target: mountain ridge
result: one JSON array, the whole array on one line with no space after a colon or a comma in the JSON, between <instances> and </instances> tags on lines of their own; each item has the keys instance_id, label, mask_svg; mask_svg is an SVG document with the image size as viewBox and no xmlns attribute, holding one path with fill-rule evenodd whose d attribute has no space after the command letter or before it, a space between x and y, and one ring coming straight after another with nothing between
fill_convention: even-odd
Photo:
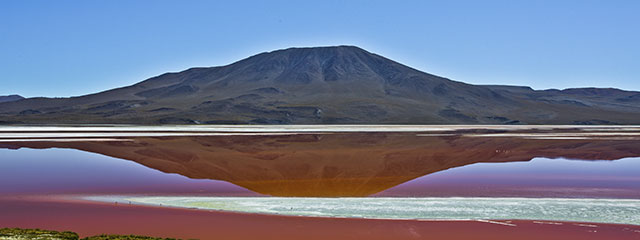
<instances>
[{"instance_id":1,"label":"mountain ridge","mask_svg":"<svg viewBox=\"0 0 640 240\"><path fill-rule=\"evenodd\" d=\"M426 73L354 46L291 48L261 53L224 66L191 68L178 72L165 73L128 86L71 98L31 98L16 102L0 103L0 122L7 124L36 123L75 123L190 124L198 123L273 124L373 124L377 123L396 124L640 124L640 92L600 88L585 88L534 90L529 87L500 85L473 85Z\"/></svg>"},{"instance_id":2,"label":"mountain ridge","mask_svg":"<svg viewBox=\"0 0 640 240\"><path fill-rule=\"evenodd\" d=\"M0 96L0 103L7 102L17 101L20 100L25 99L25 98L21 96L16 94L14 94L10 95Z\"/></svg>"}]
</instances>

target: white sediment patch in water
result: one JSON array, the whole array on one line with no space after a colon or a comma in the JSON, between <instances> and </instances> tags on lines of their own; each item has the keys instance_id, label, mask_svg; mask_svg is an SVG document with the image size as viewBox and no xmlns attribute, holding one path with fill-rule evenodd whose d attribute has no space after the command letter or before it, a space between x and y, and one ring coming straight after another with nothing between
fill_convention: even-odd
<instances>
[{"instance_id":1,"label":"white sediment patch in water","mask_svg":"<svg viewBox=\"0 0 640 240\"><path fill-rule=\"evenodd\" d=\"M533 221L533 223L540 224L555 225L563 225L563 223L556 222L552 222L538 221Z\"/></svg>"},{"instance_id":2,"label":"white sediment patch in water","mask_svg":"<svg viewBox=\"0 0 640 240\"><path fill-rule=\"evenodd\" d=\"M58 126L0 126L0 132L12 131L29 132L54 131L55 132L78 132L105 131L126 132L131 131L136 132L143 131L196 132L417 132L450 131L476 129L503 130L528 130L575 129L580 129L586 131L640 131L640 126L630 126L626 125L622 126L582 125L169 125L153 126L131 125L60 125Z\"/></svg>"},{"instance_id":3,"label":"white sediment patch in water","mask_svg":"<svg viewBox=\"0 0 640 240\"><path fill-rule=\"evenodd\" d=\"M597 137L606 137L629 136L640 136L640 132L618 132L613 131L609 132L587 132L565 133L561 132L553 133L506 133L484 134L465 134L465 136L476 137L514 137L537 138L558 138L562 137L569 138L576 138L580 137L584 138Z\"/></svg>"},{"instance_id":4,"label":"white sediment patch in water","mask_svg":"<svg viewBox=\"0 0 640 240\"><path fill-rule=\"evenodd\" d=\"M494 221L481 219L477 219L477 221L482 222L494 224L509 226L517 226L514 224L504 222Z\"/></svg>"},{"instance_id":5,"label":"white sediment patch in water","mask_svg":"<svg viewBox=\"0 0 640 240\"><path fill-rule=\"evenodd\" d=\"M0 126L0 138L53 138L76 137L150 137L173 136L222 136L245 135L279 135L312 133L317 134L364 132L415 132L417 136L433 137L459 135L457 131L478 129L483 130L510 131L535 131L542 130L546 131L553 130L553 133L525 133L511 132L480 134L464 134L464 136L475 137L516 137L542 139L581 139L599 137L640 137L640 126L587 126L565 125L206 125L142 126L123 125L111 126L81 125L77 126ZM573 131L563 133L563 129ZM577 129L583 132L573 132Z\"/></svg>"},{"instance_id":6,"label":"white sediment patch in water","mask_svg":"<svg viewBox=\"0 0 640 240\"><path fill-rule=\"evenodd\" d=\"M437 220L487 220L516 219L550 221L564 221L629 224L640 225L640 200L628 199L576 199L554 198L464 198L460 197L448 198L341 198L257 197L157 197L98 196L87 198L91 200L110 202L130 202L135 204L152 205L240 212L253 213L321 217L388 219Z\"/></svg>"},{"instance_id":7,"label":"white sediment patch in water","mask_svg":"<svg viewBox=\"0 0 640 240\"><path fill-rule=\"evenodd\" d=\"M636 136L638 137L523 137L524 139L541 140L605 140L612 141L610 140L623 141L631 141L640 140L640 135Z\"/></svg>"},{"instance_id":8,"label":"white sediment patch in water","mask_svg":"<svg viewBox=\"0 0 640 240\"><path fill-rule=\"evenodd\" d=\"M18 139L41 138L81 138L100 137L104 138L123 137L155 137L200 136L278 136L303 134L305 133L285 132L257 132L253 133L247 132L37 132L15 133L1 133L0 139ZM516 137L530 139L549 139L566 140L587 139L622 140L636 140L640 139L640 132L636 133L601 133L583 134L577 133L537 134L466 134L463 136L472 137ZM416 136L425 137L434 137L451 136L456 134L416 134ZM316 134L332 134L330 133L313 133Z\"/></svg>"},{"instance_id":9,"label":"white sediment patch in water","mask_svg":"<svg viewBox=\"0 0 640 240\"><path fill-rule=\"evenodd\" d=\"M117 142L130 141L134 141L131 139L127 139L105 138L40 138L18 139L4 139L0 138L0 142L92 142L108 142L113 141Z\"/></svg>"},{"instance_id":10,"label":"white sediment patch in water","mask_svg":"<svg viewBox=\"0 0 640 240\"><path fill-rule=\"evenodd\" d=\"M32 138L76 138L80 137L84 138L95 137L146 137L156 137L189 136L269 136L290 135L294 135L297 133L214 133L210 133L166 132L99 132L95 133L91 132L75 132L71 133L69 132L49 133L46 132L42 133L3 133L0 135L0 139L26 139L28 140Z\"/></svg>"},{"instance_id":11,"label":"white sediment patch in water","mask_svg":"<svg viewBox=\"0 0 640 240\"><path fill-rule=\"evenodd\" d=\"M473 128L484 128L488 126L437 125L184 125L142 126L132 126L128 125L110 126L81 126L0 126L0 132L7 131L34 132L48 131L63 132L85 132L106 131L129 132L151 131L188 132L400 132L429 131L443 131ZM505 127L512 128L510 125Z\"/></svg>"}]
</instances>

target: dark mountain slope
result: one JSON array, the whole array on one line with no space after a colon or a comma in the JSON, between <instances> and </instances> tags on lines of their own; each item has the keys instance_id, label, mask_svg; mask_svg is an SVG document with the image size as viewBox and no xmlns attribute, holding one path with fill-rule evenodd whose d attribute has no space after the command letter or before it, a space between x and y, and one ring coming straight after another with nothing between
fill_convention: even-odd
<instances>
[{"instance_id":1,"label":"dark mountain slope","mask_svg":"<svg viewBox=\"0 0 640 240\"><path fill-rule=\"evenodd\" d=\"M577 89L536 91L526 87L470 85L422 72L356 47L339 45L338 47L294 48L258 54L226 66L206 68L194 68L176 73L167 73L130 86L89 95L70 98L35 98L0 104L0 121L7 123L107 123L248 123L293 124L348 123L440 124L479 123L502 124L615 124L640 123L640 93L611 89Z\"/></svg>"},{"instance_id":2,"label":"dark mountain slope","mask_svg":"<svg viewBox=\"0 0 640 240\"><path fill-rule=\"evenodd\" d=\"M0 96L0 103L5 102L10 102L20 100L25 98L19 95L8 95L6 96Z\"/></svg>"}]
</instances>

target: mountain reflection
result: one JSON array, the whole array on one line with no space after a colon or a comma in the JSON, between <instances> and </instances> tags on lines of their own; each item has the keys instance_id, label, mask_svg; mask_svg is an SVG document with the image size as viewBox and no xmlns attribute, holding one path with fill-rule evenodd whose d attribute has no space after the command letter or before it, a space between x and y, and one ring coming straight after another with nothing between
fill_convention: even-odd
<instances>
[{"instance_id":1,"label":"mountain reflection","mask_svg":"<svg viewBox=\"0 0 640 240\"><path fill-rule=\"evenodd\" d=\"M585 160L610 160L640 156L640 141L624 138L531 138L515 136L468 136L463 134L441 135L422 135L414 133L377 133L323 133L276 135L187 136L163 137L133 137L121 138L122 141L15 141L5 141L0 147L9 148L70 148L129 160L168 173L175 173L191 178L221 180L232 183L258 193L275 196L310 196L327 197L350 196L368 196L424 175L460 166L481 162L503 162L528 161L535 157L580 159Z\"/></svg>"}]
</instances>

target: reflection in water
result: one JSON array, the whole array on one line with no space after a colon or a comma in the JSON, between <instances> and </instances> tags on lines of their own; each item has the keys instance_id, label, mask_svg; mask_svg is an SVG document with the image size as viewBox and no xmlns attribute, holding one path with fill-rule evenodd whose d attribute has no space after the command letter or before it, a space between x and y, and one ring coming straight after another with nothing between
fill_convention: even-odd
<instances>
[{"instance_id":1,"label":"reflection in water","mask_svg":"<svg viewBox=\"0 0 640 240\"><path fill-rule=\"evenodd\" d=\"M110 195L129 194L191 195L224 196L255 196L258 195L243 188L224 181L220 181L201 179L192 179L176 174L169 174L143 166L135 162L71 149L28 149L12 150L0 149L0 198L8 196L63 194L106 194Z\"/></svg>"},{"instance_id":2,"label":"reflection in water","mask_svg":"<svg viewBox=\"0 0 640 240\"><path fill-rule=\"evenodd\" d=\"M531 161L525 162L491 163L477 163L451 169L427 175L404 183L374 195L377 196L391 197L395 196L430 197L491 197L574 198L617 198L640 199L640 158L627 158L614 161L592 161L557 159L536 158Z\"/></svg>"},{"instance_id":3,"label":"reflection in water","mask_svg":"<svg viewBox=\"0 0 640 240\"><path fill-rule=\"evenodd\" d=\"M613 135L611 139L603 138L540 137L504 136L469 136L461 134L423 135L414 133L370 132L366 133L320 133L277 135L187 136L153 137L128 137L113 141L4 141L0 146L4 148L71 148L129 160L166 173L176 173L190 178L220 180L226 181L258 193L277 196L368 196L422 176L447 169L482 162L507 162L528 161L536 157L593 160L610 160L640 156L640 141Z\"/></svg>"}]
</instances>

